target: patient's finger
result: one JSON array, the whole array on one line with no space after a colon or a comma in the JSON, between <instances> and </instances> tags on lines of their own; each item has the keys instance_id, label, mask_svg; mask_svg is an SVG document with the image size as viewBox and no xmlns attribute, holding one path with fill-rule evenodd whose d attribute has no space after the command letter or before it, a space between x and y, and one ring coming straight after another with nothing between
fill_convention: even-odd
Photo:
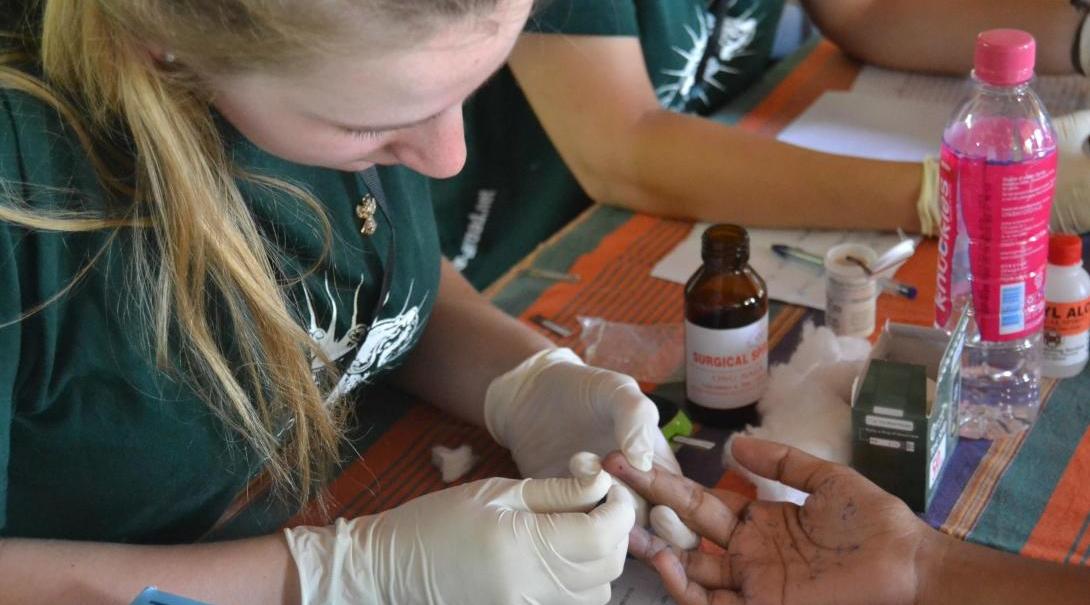
<instances>
[{"instance_id":1,"label":"patient's finger","mask_svg":"<svg viewBox=\"0 0 1090 605\"><path fill-rule=\"evenodd\" d=\"M654 567L654 560L659 553L665 550L673 550L675 556L679 559L688 578L708 589L729 588L736 588L729 559L725 554L709 554L699 550L679 551L667 542L649 532L645 529L637 526L629 534L629 552L648 565Z\"/></svg>"},{"instance_id":2,"label":"patient's finger","mask_svg":"<svg viewBox=\"0 0 1090 605\"><path fill-rule=\"evenodd\" d=\"M720 589L709 589L702 585L693 577L687 575L685 566L674 552L670 550L665 550L656 555L652 562L663 581L665 588L678 605L744 605L744 601L740 595L732 590Z\"/></svg>"},{"instance_id":3,"label":"patient's finger","mask_svg":"<svg viewBox=\"0 0 1090 605\"><path fill-rule=\"evenodd\" d=\"M629 485L632 489L652 503L671 507L684 524L701 535L724 547L733 531L737 521L737 514L748 505L749 500L741 496L724 492L712 493L700 484L656 467L647 472L642 472L629 465L623 456L615 453L609 455L603 463L605 469Z\"/></svg>"},{"instance_id":4,"label":"patient's finger","mask_svg":"<svg viewBox=\"0 0 1090 605\"><path fill-rule=\"evenodd\" d=\"M793 488L812 494L822 483L838 475L842 476L847 469L831 462L815 457L798 449L774 442L748 437L736 437L732 444L732 455L740 465L759 476L776 481Z\"/></svg>"}]
</instances>

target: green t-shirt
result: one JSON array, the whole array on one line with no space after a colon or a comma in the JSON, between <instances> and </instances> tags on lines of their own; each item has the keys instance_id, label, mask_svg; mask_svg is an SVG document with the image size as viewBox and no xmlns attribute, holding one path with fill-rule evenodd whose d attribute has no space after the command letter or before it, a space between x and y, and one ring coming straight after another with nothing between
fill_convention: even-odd
<instances>
[{"instance_id":1,"label":"green t-shirt","mask_svg":"<svg viewBox=\"0 0 1090 605\"><path fill-rule=\"evenodd\" d=\"M123 230L111 241L108 233L48 233L0 223L0 354L0 535L152 543L190 542L206 531L261 467L252 452L214 416L185 382L156 366L146 330L125 292L156 285L132 283L126 274L133 231ZM355 206L368 191L361 175L292 164L262 152L224 124L223 133L229 153L240 168L305 186L321 202L335 233L327 260L286 291L300 322L343 371L336 392L361 399L358 412L366 423L367 393L359 393L404 359L422 332L438 290L439 249L426 179L403 168L385 168L378 171L386 194L386 221L380 211L375 235L361 236ZM21 93L0 90L0 183L6 196L16 196L39 208L96 207L108 203L85 154L51 109ZM324 242L317 217L298 200L249 183L239 183L259 226L287 257L286 277L303 275L321 256ZM19 315L57 294L102 248L105 252L73 290L20 322ZM389 261L391 236L397 261L378 317L373 316ZM253 531L270 531L285 520L278 514L259 522Z\"/></svg>"},{"instance_id":2,"label":"green t-shirt","mask_svg":"<svg viewBox=\"0 0 1090 605\"><path fill-rule=\"evenodd\" d=\"M432 183L443 253L478 287L485 287L588 206L590 202L553 147L509 69L504 69L470 100L465 109L468 155L467 165L459 176ZM528 31L559 34L639 37L649 75L663 106L676 111L704 114L715 110L750 85L766 70L784 1L775 0L552 0L529 22Z\"/></svg>"}]
</instances>

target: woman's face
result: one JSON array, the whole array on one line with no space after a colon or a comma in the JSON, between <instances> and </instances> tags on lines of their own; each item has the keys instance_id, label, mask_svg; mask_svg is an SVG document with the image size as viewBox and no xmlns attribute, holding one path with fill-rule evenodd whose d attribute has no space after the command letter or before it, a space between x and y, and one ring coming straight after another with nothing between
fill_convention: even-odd
<instances>
[{"instance_id":1,"label":"woman's face","mask_svg":"<svg viewBox=\"0 0 1090 605\"><path fill-rule=\"evenodd\" d=\"M255 145L272 154L297 163L357 172L375 165L401 164L430 177L445 178L459 173L466 156L461 110L463 101L503 64L528 16L531 0L502 0L494 14L487 18L469 18L454 22L416 45L396 44L391 50L361 51L358 56L332 57L308 70L293 74L250 73L210 78L215 108Z\"/></svg>"}]
</instances>

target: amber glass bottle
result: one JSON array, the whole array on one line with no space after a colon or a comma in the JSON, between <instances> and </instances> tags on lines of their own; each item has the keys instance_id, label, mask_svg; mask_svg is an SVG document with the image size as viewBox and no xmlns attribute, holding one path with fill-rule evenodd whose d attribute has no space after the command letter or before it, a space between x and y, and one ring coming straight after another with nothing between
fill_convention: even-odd
<instances>
[{"instance_id":1,"label":"amber glass bottle","mask_svg":"<svg viewBox=\"0 0 1090 605\"><path fill-rule=\"evenodd\" d=\"M702 239L702 256L704 263L689 280L685 289L686 338L686 397L691 417L702 424L729 429L738 429L758 421L756 403L765 390L768 374L768 301L765 283L749 265L749 238L745 228L733 225L715 225L706 229Z\"/></svg>"}]
</instances>

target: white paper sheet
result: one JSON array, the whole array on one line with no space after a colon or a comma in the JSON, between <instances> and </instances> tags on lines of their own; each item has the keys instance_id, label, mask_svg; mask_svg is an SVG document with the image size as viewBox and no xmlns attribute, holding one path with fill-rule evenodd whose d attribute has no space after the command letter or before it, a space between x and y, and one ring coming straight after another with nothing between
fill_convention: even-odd
<instances>
[{"instance_id":1,"label":"white paper sheet","mask_svg":"<svg viewBox=\"0 0 1090 605\"><path fill-rule=\"evenodd\" d=\"M834 154L894 161L922 161L925 156L937 154L943 129L952 112L946 104L931 101L899 98L866 93L834 91L825 93L798 118L782 131L778 138L792 144Z\"/></svg>"},{"instance_id":2,"label":"white paper sheet","mask_svg":"<svg viewBox=\"0 0 1090 605\"><path fill-rule=\"evenodd\" d=\"M861 71L853 85L852 92L874 95L883 95L900 99L944 104L951 114L968 90L968 78L934 76L884 69L867 65ZM1041 76L1034 82L1033 87L1040 96L1051 114L1055 116L1090 107L1090 79L1079 76Z\"/></svg>"},{"instance_id":3,"label":"white paper sheet","mask_svg":"<svg viewBox=\"0 0 1090 605\"><path fill-rule=\"evenodd\" d=\"M675 603L669 596L663 587L659 577L653 569L638 561L627 560L623 574L612 585L610 605L671 605Z\"/></svg>"},{"instance_id":4,"label":"white paper sheet","mask_svg":"<svg viewBox=\"0 0 1090 605\"><path fill-rule=\"evenodd\" d=\"M765 281L771 299L821 310L825 310L825 291L823 270L798 261L782 259L771 250L772 244L789 244L823 257L830 248L842 243L858 243L870 246L879 254L901 241L897 234L863 231L845 232L835 231L766 230L750 230L750 264ZM652 272L653 277L684 284L700 265L700 239L708 224L697 224L691 233L655 266Z\"/></svg>"}]
</instances>

